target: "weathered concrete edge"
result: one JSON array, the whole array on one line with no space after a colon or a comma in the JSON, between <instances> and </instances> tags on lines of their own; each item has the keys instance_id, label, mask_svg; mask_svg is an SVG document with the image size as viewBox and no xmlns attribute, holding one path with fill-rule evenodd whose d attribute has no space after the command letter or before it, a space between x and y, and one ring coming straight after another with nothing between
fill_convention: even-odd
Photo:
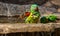
<instances>
[{"instance_id":1,"label":"weathered concrete edge","mask_svg":"<svg viewBox=\"0 0 60 36\"><path fill-rule=\"evenodd\" d=\"M22 32L42 32L42 31L46 32L50 32L54 31L55 28L60 28L60 23L50 23L44 24L40 23L36 24L24 24L18 23L14 24L10 24L6 23L8 24L0 24L0 34L5 34L9 33Z\"/></svg>"}]
</instances>

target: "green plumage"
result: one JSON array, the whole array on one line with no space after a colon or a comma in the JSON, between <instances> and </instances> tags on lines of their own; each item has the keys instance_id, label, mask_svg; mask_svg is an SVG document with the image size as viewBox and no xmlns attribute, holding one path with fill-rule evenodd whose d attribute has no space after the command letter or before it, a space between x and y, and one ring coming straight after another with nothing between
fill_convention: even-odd
<instances>
[{"instance_id":1,"label":"green plumage","mask_svg":"<svg viewBox=\"0 0 60 36\"><path fill-rule=\"evenodd\" d=\"M39 19L40 15L39 11L35 11L35 9L39 6L35 4L33 4L30 9L30 14L25 21L25 23L37 23Z\"/></svg>"}]
</instances>

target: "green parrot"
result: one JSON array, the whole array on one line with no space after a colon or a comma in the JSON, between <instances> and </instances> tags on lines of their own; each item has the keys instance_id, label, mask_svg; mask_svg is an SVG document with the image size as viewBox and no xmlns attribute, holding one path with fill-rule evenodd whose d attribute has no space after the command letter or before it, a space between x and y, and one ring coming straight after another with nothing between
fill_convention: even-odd
<instances>
[{"instance_id":1,"label":"green parrot","mask_svg":"<svg viewBox=\"0 0 60 36\"><path fill-rule=\"evenodd\" d=\"M38 5L36 4L32 4L30 10L30 15L26 18L25 23L37 23L39 19L40 15L39 11L38 10Z\"/></svg>"}]
</instances>

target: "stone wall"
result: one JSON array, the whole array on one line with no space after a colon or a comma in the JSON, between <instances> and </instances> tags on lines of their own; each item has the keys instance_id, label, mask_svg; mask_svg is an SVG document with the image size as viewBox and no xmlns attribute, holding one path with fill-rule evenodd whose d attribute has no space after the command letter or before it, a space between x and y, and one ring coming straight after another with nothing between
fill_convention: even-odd
<instances>
[{"instance_id":1,"label":"stone wall","mask_svg":"<svg viewBox=\"0 0 60 36\"><path fill-rule=\"evenodd\" d=\"M0 2L0 8L1 10L0 10L0 15L7 15L8 16L8 15L15 15L16 14L16 15L18 14L19 15L26 11L26 9L29 9L29 7L30 5L17 5L17 4L7 4L7 3L2 3L2 2ZM22 13L21 12L22 12Z\"/></svg>"},{"instance_id":2,"label":"stone wall","mask_svg":"<svg viewBox=\"0 0 60 36\"><path fill-rule=\"evenodd\" d=\"M30 7L31 4L25 4L23 5L19 4L21 5L16 4L4 3L0 2L0 7L1 11L0 9L0 15L7 15L5 16L17 15L23 14L24 12L29 11ZM52 12L57 12L56 8L49 5L47 5L51 3L49 3L46 5L39 6L39 10L41 14L44 13L52 13L50 12L54 13ZM52 9L53 9L53 10L52 11Z\"/></svg>"}]
</instances>

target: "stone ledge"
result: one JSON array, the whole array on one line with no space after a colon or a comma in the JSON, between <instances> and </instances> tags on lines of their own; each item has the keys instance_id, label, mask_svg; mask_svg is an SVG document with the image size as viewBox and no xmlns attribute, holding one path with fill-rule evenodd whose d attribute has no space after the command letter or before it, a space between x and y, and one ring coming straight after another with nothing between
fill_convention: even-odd
<instances>
[{"instance_id":1,"label":"stone ledge","mask_svg":"<svg viewBox=\"0 0 60 36\"><path fill-rule=\"evenodd\" d=\"M11 24L7 23L8 24L0 24L0 31L1 29L0 33L2 34L6 33L10 33L21 32L43 32L41 31L46 32L50 32L54 31L55 27L52 23L48 24L50 23L46 24L40 24L42 23L36 24L20 24L22 23L17 24L13 23L15 24Z\"/></svg>"}]
</instances>

